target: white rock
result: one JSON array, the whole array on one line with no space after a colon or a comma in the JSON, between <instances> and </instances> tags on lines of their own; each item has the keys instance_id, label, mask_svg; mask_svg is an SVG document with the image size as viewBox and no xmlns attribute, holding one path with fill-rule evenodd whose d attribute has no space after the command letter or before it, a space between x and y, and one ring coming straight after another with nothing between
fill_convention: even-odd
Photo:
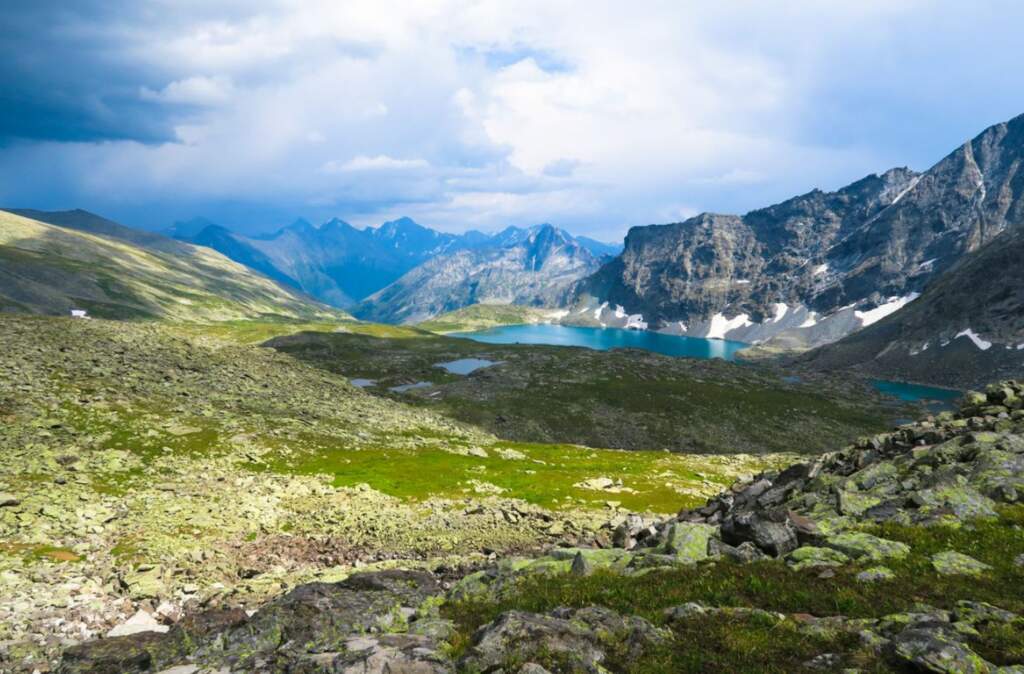
<instances>
[{"instance_id":1,"label":"white rock","mask_svg":"<svg viewBox=\"0 0 1024 674\"><path fill-rule=\"evenodd\" d=\"M169 627L161 624L151 615L140 609L130 618L125 622L118 625L111 629L106 635L107 638L130 635L145 632L155 632L164 633L168 631Z\"/></svg>"}]
</instances>

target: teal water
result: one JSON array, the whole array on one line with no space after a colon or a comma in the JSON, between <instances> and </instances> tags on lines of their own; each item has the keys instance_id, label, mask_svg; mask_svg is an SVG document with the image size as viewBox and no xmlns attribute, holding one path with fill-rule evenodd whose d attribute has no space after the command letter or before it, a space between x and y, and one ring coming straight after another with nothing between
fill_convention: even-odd
<instances>
[{"instance_id":1,"label":"teal water","mask_svg":"<svg viewBox=\"0 0 1024 674\"><path fill-rule=\"evenodd\" d=\"M882 380L871 380L872 385L882 393L906 401L913 401L927 400L939 403L944 407L949 406L958 398L962 396L962 392L955 390L912 384Z\"/></svg>"},{"instance_id":2,"label":"teal water","mask_svg":"<svg viewBox=\"0 0 1024 674\"><path fill-rule=\"evenodd\" d=\"M468 338L480 342L498 344L537 344L585 347L596 350L608 350L616 348L631 348L642 349L672 356L680 356L704 359L719 358L734 360L736 352L749 345L741 342L667 335L649 331L567 326L549 324L504 326L476 332L453 333L448 336Z\"/></svg>"},{"instance_id":3,"label":"teal water","mask_svg":"<svg viewBox=\"0 0 1024 674\"><path fill-rule=\"evenodd\" d=\"M615 348L637 348L672 356L687 357L702 359L719 358L734 361L737 352L749 345L741 342L670 335L646 331L611 328L596 328L541 324L506 326L472 332L453 333L449 335L491 344L539 344L583 347L598 350L607 350ZM948 408L962 393L954 390L881 380L872 380L872 385L883 394L905 401L933 401L937 409ZM799 377L785 377L788 382L800 382Z\"/></svg>"}]
</instances>

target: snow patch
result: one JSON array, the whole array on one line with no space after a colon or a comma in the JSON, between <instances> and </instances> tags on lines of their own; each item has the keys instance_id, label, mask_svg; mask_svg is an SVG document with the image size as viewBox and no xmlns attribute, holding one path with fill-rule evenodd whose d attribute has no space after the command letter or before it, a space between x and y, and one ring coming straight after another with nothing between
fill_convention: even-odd
<instances>
[{"instance_id":1,"label":"snow patch","mask_svg":"<svg viewBox=\"0 0 1024 674\"><path fill-rule=\"evenodd\" d=\"M550 320L560 320L565 317L569 315L570 311L567 309L562 309L549 312L544 316Z\"/></svg>"},{"instance_id":2,"label":"snow patch","mask_svg":"<svg viewBox=\"0 0 1024 674\"><path fill-rule=\"evenodd\" d=\"M748 279L738 279L733 282L737 285L748 285L752 282Z\"/></svg>"},{"instance_id":3,"label":"snow patch","mask_svg":"<svg viewBox=\"0 0 1024 674\"><path fill-rule=\"evenodd\" d=\"M642 313L628 316L624 327L627 329L631 329L646 330L648 327L648 323L643 320Z\"/></svg>"},{"instance_id":4,"label":"snow patch","mask_svg":"<svg viewBox=\"0 0 1024 674\"><path fill-rule=\"evenodd\" d=\"M604 301L599 307L594 310L594 320L600 320L601 314L608 306L610 302ZM605 327L602 322L602 327Z\"/></svg>"},{"instance_id":5,"label":"snow patch","mask_svg":"<svg viewBox=\"0 0 1024 674\"><path fill-rule=\"evenodd\" d=\"M912 179L909 185L894 198L890 205L895 205L908 193L917 185L921 177L919 176Z\"/></svg>"},{"instance_id":6,"label":"snow patch","mask_svg":"<svg viewBox=\"0 0 1024 674\"><path fill-rule=\"evenodd\" d=\"M920 294L915 292L902 297L890 297L884 304L867 311L855 311L855 316L862 321L862 327L866 327L876 322L897 311L907 304L918 298Z\"/></svg>"},{"instance_id":7,"label":"snow patch","mask_svg":"<svg viewBox=\"0 0 1024 674\"><path fill-rule=\"evenodd\" d=\"M797 328L809 328L815 326L817 323L818 314L814 311L809 312L807 318Z\"/></svg>"},{"instance_id":8,"label":"snow patch","mask_svg":"<svg viewBox=\"0 0 1024 674\"><path fill-rule=\"evenodd\" d=\"M955 335L958 338L966 336L981 350L987 350L992 346L992 342L987 341L983 339L969 328Z\"/></svg>"},{"instance_id":9,"label":"snow patch","mask_svg":"<svg viewBox=\"0 0 1024 674\"><path fill-rule=\"evenodd\" d=\"M616 309L614 314L616 318L621 319L627 317L624 308L620 305L616 305Z\"/></svg>"},{"instance_id":10,"label":"snow patch","mask_svg":"<svg viewBox=\"0 0 1024 674\"><path fill-rule=\"evenodd\" d=\"M821 275L827 273L829 269L829 266L826 262L825 264L817 265L813 270L813 275L818 276L816 275Z\"/></svg>"},{"instance_id":11,"label":"snow patch","mask_svg":"<svg viewBox=\"0 0 1024 674\"><path fill-rule=\"evenodd\" d=\"M923 262L918 265L917 270L923 270L927 268L931 268L934 263L939 259L937 258L933 258Z\"/></svg>"},{"instance_id":12,"label":"snow patch","mask_svg":"<svg viewBox=\"0 0 1024 674\"><path fill-rule=\"evenodd\" d=\"M784 318L789 310L788 304L783 303L776 303L772 306L774 306L775 315L771 320L771 322L778 322Z\"/></svg>"},{"instance_id":13,"label":"snow patch","mask_svg":"<svg viewBox=\"0 0 1024 674\"><path fill-rule=\"evenodd\" d=\"M712 317L706 337L710 339L724 339L727 333L736 329L746 327L753 325L747 314L740 314L731 319L727 319L723 314L718 313Z\"/></svg>"}]
</instances>

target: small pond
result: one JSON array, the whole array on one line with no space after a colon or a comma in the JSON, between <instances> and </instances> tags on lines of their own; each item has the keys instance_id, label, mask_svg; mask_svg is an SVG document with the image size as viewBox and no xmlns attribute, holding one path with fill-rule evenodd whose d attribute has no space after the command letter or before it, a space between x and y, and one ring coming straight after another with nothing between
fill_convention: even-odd
<instances>
[{"instance_id":1,"label":"small pond","mask_svg":"<svg viewBox=\"0 0 1024 674\"><path fill-rule=\"evenodd\" d=\"M435 364L435 366L443 369L452 374L463 375L467 375L479 369L486 368L498 364L498 362L484 359L474 358L464 358L457 360Z\"/></svg>"}]
</instances>

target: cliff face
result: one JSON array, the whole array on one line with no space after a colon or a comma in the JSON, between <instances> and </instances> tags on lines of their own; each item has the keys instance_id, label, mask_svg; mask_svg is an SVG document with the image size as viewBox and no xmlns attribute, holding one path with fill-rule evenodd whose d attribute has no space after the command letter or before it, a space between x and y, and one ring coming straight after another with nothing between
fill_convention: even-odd
<instances>
[{"instance_id":1,"label":"cliff face","mask_svg":"<svg viewBox=\"0 0 1024 674\"><path fill-rule=\"evenodd\" d=\"M805 310L810 317L798 326L783 324L759 336L759 342L781 334L804 345L833 340L878 320L871 310L918 294L961 259L1024 218L1024 179L1018 171L1024 152L1024 116L991 127L920 175L903 168L865 178L833 193L817 191L742 216L703 214L680 223L633 228L627 237L624 252L580 285L578 300L621 305L628 313L640 313L651 326L671 325L684 334L707 335L716 316L728 319L744 316L720 337L743 338L736 330L773 321L780 303L790 311ZM842 328L800 332L852 309L868 315L851 321L843 314Z\"/></svg>"}]
</instances>

